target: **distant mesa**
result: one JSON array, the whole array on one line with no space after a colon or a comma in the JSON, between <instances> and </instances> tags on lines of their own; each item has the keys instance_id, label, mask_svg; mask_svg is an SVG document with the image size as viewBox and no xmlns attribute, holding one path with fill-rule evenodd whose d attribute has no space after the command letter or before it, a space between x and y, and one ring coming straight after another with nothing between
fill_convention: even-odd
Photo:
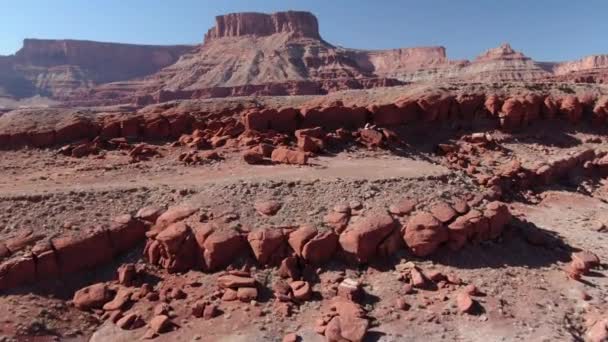
<instances>
[{"instance_id":1,"label":"distant mesa","mask_svg":"<svg viewBox=\"0 0 608 342\"><path fill-rule=\"evenodd\" d=\"M496 60L531 60L522 53L514 50L509 43L504 43L496 48L489 49L480 55L475 59L475 62L480 62Z\"/></svg>"},{"instance_id":2,"label":"distant mesa","mask_svg":"<svg viewBox=\"0 0 608 342\"><path fill-rule=\"evenodd\" d=\"M309 12L288 11L269 14L259 13L233 13L216 17L216 24L205 34L203 42L195 46L153 46L70 40L49 40L25 39L23 48L13 56L0 56L0 97L17 99L38 96L48 97L68 105L98 105L132 103L141 105L178 99L262 95L314 95L349 89L360 89L401 85L414 82L569 82L608 83L608 55L589 56L579 60L559 63L535 61L506 43L486 51L473 60L450 60L443 46L415 47L371 51L346 48L330 44L321 38L318 19Z\"/></svg>"}]
</instances>

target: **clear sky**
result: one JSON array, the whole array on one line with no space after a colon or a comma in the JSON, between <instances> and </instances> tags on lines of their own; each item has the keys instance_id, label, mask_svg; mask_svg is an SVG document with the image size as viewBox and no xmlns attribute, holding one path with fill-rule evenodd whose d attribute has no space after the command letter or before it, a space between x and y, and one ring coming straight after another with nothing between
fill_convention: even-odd
<instances>
[{"instance_id":1,"label":"clear sky","mask_svg":"<svg viewBox=\"0 0 608 342\"><path fill-rule=\"evenodd\" d=\"M214 16L225 13L247 11L270 12L290 9L311 11L319 18L321 34L329 43L354 48L377 49L437 45L444 45L451 59L473 58L485 49L507 42L536 60L555 61L579 58L586 55L608 53L608 0L374 0L131 0L7 0L0 8L0 55L12 54L19 49L24 38L65 38L148 44L195 44L201 42L204 34L214 23Z\"/></svg>"}]
</instances>

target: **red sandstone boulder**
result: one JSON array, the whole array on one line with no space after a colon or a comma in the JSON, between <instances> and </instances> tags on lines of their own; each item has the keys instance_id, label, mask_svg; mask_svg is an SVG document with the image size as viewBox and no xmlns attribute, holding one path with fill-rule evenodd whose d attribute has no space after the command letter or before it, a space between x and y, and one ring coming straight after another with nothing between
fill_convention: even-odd
<instances>
[{"instance_id":1,"label":"red sandstone boulder","mask_svg":"<svg viewBox=\"0 0 608 342\"><path fill-rule=\"evenodd\" d=\"M358 141L365 146L369 148L375 148L383 146L384 142L384 137L382 133L374 129L361 129L357 132L359 133L359 137Z\"/></svg>"},{"instance_id":2,"label":"red sandstone boulder","mask_svg":"<svg viewBox=\"0 0 608 342\"><path fill-rule=\"evenodd\" d=\"M398 229L396 229L383 241L382 241L378 247L378 251L377 252L380 257L387 258L389 257L398 251L404 248L404 243L401 234Z\"/></svg>"},{"instance_id":3,"label":"red sandstone boulder","mask_svg":"<svg viewBox=\"0 0 608 342\"><path fill-rule=\"evenodd\" d=\"M282 260L280 266L278 270L278 275L283 278L299 279L301 274L299 266L297 257L291 256Z\"/></svg>"},{"instance_id":4,"label":"red sandstone boulder","mask_svg":"<svg viewBox=\"0 0 608 342\"><path fill-rule=\"evenodd\" d=\"M98 283L84 288L78 291L74 294L73 301L75 307L81 310L97 309L101 308L108 302L112 299L111 293L106 284L102 283Z\"/></svg>"},{"instance_id":5,"label":"red sandstone boulder","mask_svg":"<svg viewBox=\"0 0 608 342\"><path fill-rule=\"evenodd\" d=\"M450 205L444 202L440 202L432 207L430 210L431 214L441 222L446 224L453 220L458 214Z\"/></svg>"},{"instance_id":6,"label":"red sandstone boulder","mask_svg":"<svg viewBox=\"0 0 608 342\"><path fill-rule=\"evenodd\" d=\"M273 216L277 214L278 212L282 207L282 203L278 201L272 200L259 200L254 203L254 207L258 213L264 216Z\"/></svg>"},{"instance_id":7,"label":"red sandstone boulder","mask_svg":"<svg viewBox=\"0 0 608 342\"><path fill-rule=\"evenodd\" d=\"M136 213L135 217L144 221L151 223L155 223L160 216L165 212L165 209L161 207L155 206L147 206L142 208Z\"/></svg>"},{"instance_id":8,"label":"red sandstone boulder","mask_svg":"<svg viewBox=\"0 0 608 342\"><path fill-rule=\"evenodd\" d=\"M391 234L396 227L395 221L387 212L381 211L376 211L361 219L346 229L339 237L339 242L346 255L360 262L367 262L377 254L377 249L381 242Z\"/></svg>"},{"instance_id":9,"label":"red sandstone boulder","mask_svg":"<svg viewBox=\"0 0 608 342\"><path fill-rule=\"evenodd\" d=\"M395 215L401 216L406 215L413 211L415 209L416 203L415 201L410 199L405 198L398 201L398 202L394 204L389 206L389 212Z\"/></svg>"},{"instance_id":10,"label":"red sandstone boulder","mask_svg":"<svg viewBox=\"0 0 608 342\"><path fill-rule=\"evenodd\" d=\"M244 287L256 287L256 280L248 276L242 275L227 274L219 277L217 281L220 288L227 288L236 289Z\"/></svg>"},{"instance_id":11,"label":"red sandstone boulder","mask_svg":"<svg viewBox=\"0 0 608 342\"><path fill-rule=\"evenodd\" d=\"M475 302L474 301L471 297L470 295L465 292L460 292L457 296L456 301L457 307L460 313L469 313L473 310Z\"/></svg>"},{"instance_id":12,"label":"red sandstone boulder","mask_svg":"<svg viewBox=\"0 0 608 342\"><path fill-rule=\"evenodd\" d=\"M341 233L347 226L349 222L350 218L350 214L341 212L333 211L325 215L323 219L324 223L338 233Z\"/></svg>"},{"instance_id":13,"label":"red sandstone boulder","mask_svg":"<svg viewBox=\"0 0 608 342\"><path fill-rule=\"evenodd\" d=\"M312 296L312 289L309 283L305 281L294 281L289 284L294 298L297 302L302 302L310 300Z\"/></svg>"},{"instance_id":14,"label":"red sandstone boulder","mask_svg":"<svg viewBox=\"0 0 608 342\"><path fill-rule=\"evenodd\" d=\"M211 233L205 240L203 244L205 266L208 271L216 271L227 266L242 254L242 253L246 247L244 238L240 234L233 230L224 230Z\"/></svg>"},{"instance_id":15,"label":"red sandstone boulder","mask_svg":"<svg viewBox=\"0 0 608 342\"><path fill-rule=\"evenodd\" d=\"M194 214L199 209L193 205L183 204L172 207L171 206L168 210L158 217L156 224L153 230L161 230L171 224L182 220Z\"/></svg>"},{"instance_id":16,"label":"red sandstone boulder","mask_svg":"<svg viewBox=\"0 0 608 342\"><path fill-rule=\"evenodd\" d=\"M322 139L314 137L309 135L303 134L297 134L300 131L296 131L297 140L297 145L300 150L304 152L308 152L317 153L323 150L325 145Z\"/></svg>"},{"instance_id":17,"label":"red sandstone boulder","mask_svg":"<svg viewBox=\"0 0 608 342\"><path fill-rule=\"evenodd\" d=\"M308 156L304 152L291 150L283 147L280 147L275 149L272 153L271 160L276 163L288 164L299 165L306 165L308 162Z\"/></svg>"},{"instance_id":18,"label":"red sandstone boulder","mask_svg":"<svg viewBox=\"0 0 608 342\"><path fill-rule=\"evenodd\" d=\"M490 228L490 238L494 239L498 238L501 234L504 228L511 220L511 215L508 208L505 204L498 202L490 202L487 206L484 212L484 216L488 219Z\"/></svg>"},{"instance_id":19,"label":"red sandstone boulder","mask_svg":"<svg viewBox=\"0 0 608 342\"><path fill-rule=\"evenodd\" d=\"M254 165L257 164L263 164L264 162L264 155L263 155L257 151L253 150L249 150L249 151L244 152L242 156L244 161L248 164Z\"/></svg>"},{"instance_id":20,"label":"red sandstone boulder","mask_svg":"<svg viewBox=\"0 0 608 342\"><path fill-rule=\"evenodd\" d=\"M155 237L156 242L158 242L160 250L160 255L159 264L164 268L170 272L183 272L189 270L197 265L197 257L198 253L196 241L189 226L182 222L177 222L169 226Z\"/></svg>"},{"instance_id":21,"label":"red sandstone boulder","mask_svg":"<svg viewBox=\"0 0 608 342\"><path fill-rule=\"evenodd\" d=\"M339 342L343 341L358 342L363 341L370 323L366 319L357 317L347 317L337 316L332 318L325 329L325 337L328 342Z\"/></svg>"},{"instance_id":22,"label":"red sandstone boulder","mask_svg":"<svg viewBox=\"0 0 608 342\"><path fill-rule=\"evenodd\" d=\"M338 235L331 231L327 231L318 234L308 241L304 246L301 253L303 259L307 262L314 265L320 265L329 261L332 257L338 246Z\"/></svg>"},{"instance_id":23,"label":"red sandstone boulder","mask_svg":"<svg viewBox=\"0 0 608 342\"><path fill-rule=\"evenodd\" d=\"M456 251L462 248L467 242L469 238L472 234L474 229L474 226L466 216L461 216L455 219L448 227L448 245L452 250Z\"/></svg>"},{"instance_id":24,"label":"red sandstone boulder","mask_svg":"<svg viewBox=\"0 0 608 342\"><path fill-rule=\"evenodd\" d=\"M253 231L248 234L247 239L255 257L260 265L264 266L269 264L276 265L283 259L286 253L286 239L283 233L280 229L259 229Z\"/></svg>"},{"instance_id":25,"label":"red sandstone boulder","mask_svg":"<svg viewBox=\"0 0 608 342\"><path fill-rule=\"evenodd\" d=\"M298 256L302 256L302 251L305 245L314 237L318 234L317 229L312 226L308 225L303 225L294 231L290 233L288 239L288 243L290 246Z\"/></svg>"},{"instance_id":26,"label":"red sandstone boulder","mask_svg":"<svg viewBox=\"0 0 608 342\"><path fill-rule=\"evenodd\" d=\"M412 217L408 222L405 230L404 239L405 242L415 255L420 256L426 256L434 252L440 244L448 240L448 230L442 223L430 214L425 212L421 212Z\"/></svg>"}]
</instances>

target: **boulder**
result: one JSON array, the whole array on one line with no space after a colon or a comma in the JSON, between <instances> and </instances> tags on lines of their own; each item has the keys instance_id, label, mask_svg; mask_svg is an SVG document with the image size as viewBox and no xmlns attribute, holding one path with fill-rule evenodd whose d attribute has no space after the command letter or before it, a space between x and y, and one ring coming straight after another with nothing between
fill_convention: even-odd
<instances>
[{"instance_id":1,"label":"boulder","mask_svg":"<svg viewBox=\"0 0 608 342\"><path fill-rule=\"evenodd\" d=\"M284 257L287 251L287 247L286 238L280 229L260 229L252 231L248 234L247 239L255 257L260 265L265 266L270 264L275 265L279 264Z\"/></svg>"},{"instance_id":2,"label":"boulder","mask_svg":"<svg viewBox=\"0 0 608 342\"><path fill-rule=\"evenodd\" d=\"M238 288L237 293L237 297L240 301L245 302L249 302L253 300L256 300L258 296L258 292L257 288L253 287L241 287L243 288Z\"/></svg>"},{"instance_id":3,"label":"boulder","mask_svg":"<svg viewBox=\"0 0 608 342\"><path fill-rule=\"evenodd\" d=\"M441 222L446 224L453 220L458 214L450 205L444 202L440 202L432 207L430 210L431 214Z\"/></svg>"},{"instance_id":4,"label":"boulder","mask_svg":"<svg viewBox=\"0 0 608 342\"><path fill-rule=\"evenodd\" d=\"M490 239L496 239L501 235L504 228L511 220L511 215L508 208L505 204L498 202L491 202L486 206L486 210L484 212L484 216L488 219L490 228Z\"/></svg>"},{"instance_id":5,"label":"boulder","mask_svg":"<svg viewBox=\"0 0 608 342\"><path fill-rule=\"evenodd\" d=\"M301 256L305 245L314 237L318 234L317 229L312 226L308 225L304 225L289 234L288 239L288 243L295 253L296 255Z\"/></svg>"},{"instance_id":6,"label":"boulder","mask_svg":"<svg viewBox=\"0 0 608 342\"><path fill-rule=\"evenodd\" d=\"M167 211L160 215L156 221L156 225L155 229L159 229L161 230L173 223L183 220L187 218L197 212L198 208L192 205L186 204L183 204L171 207Z\"/></svg>"},{"instance_id":7,"label":"boulder","mask_svg":"<svg viewBox=\"0 0 608 342\"><path fill-rule=\"evenodd\" d=\"M338 244L338 235L330 231L326 231L316 235L305 244L301 253L302 258L308 263L315 265L320 265L326 263L331 259L337 248Z\"/></svg>"},{"instance_id":8,"label":"boulder","mask_svg":"<svg viewBox=\"0 0 608 342\"><path fill-rule=\"evenodd\" d=\"M237 232L233 230L214 231L204 240L203 247L203 257L207 271L216 271L224 268L238 258L246 248L246 243L244 238Z\"/></svg>"},{"instance_id":9,"label":"boulder","mask_svg":"<svg viewBox=\"0 0 608 342\"><path fill-rule=\"evenodd\" d=\"M396 227L395 221L386 211L376 211L371 213L367 216L360 219L355 223L348 227L339 237L339 242L346 255L360 262L366 262L376 255L378 247L383 240L391 234Z\"/></svg>"},{"instance_id":10,"label":"boulder","mask_svg":"<svg viewBox=\"0 0 608 342\"><path fill-rule=\"evenodd\" d=\"M407 215L412 212L415 208L416 204L417 204L416 201L410 199L404 198L393 204L389 206L389 212L392 214L400 216Z\"/></svg>"},{"instance_id":11,"label":"boulder","mask_svg":"<svg viewBox=\"0 0 608 342\"><path fill-rule=\"evenodd\" d=\"M72 302L73 302L75 307L81 310L99 309L103 307L106 303L112 300L112 294L105 283L99 283L84 288L79 290L75 292Z\"/></svg>"},{"instance_id":12,"label":"boulder","mask_svg":"<svg viewBox=\"0 0 608 342\"><path fill-rule=\"evenodd\" d=\"M251 165L262 164L264 163L264 155L263 155L257 151L251 150L247 150L249 151L244 152L242 156L243 159L246 163Z\"/></svg>"},{"instance_id":13,"label":"boulder","mask_svg":"<svg viewBox=\"0 0 608 342\"><path fill-rule=\"evenodd\" d=\"M150 320L149 325L150 329L157 334L164 333L171 329L172 325L173 325L169 317L165 315L157 315Z\"/></svg>"},{"instance_id":14,"label":"boulder","mask_svg":"<svg viewBox=\"0 0 608 342\"><path fill-rule=\"evenodd\" d=\"M456 300L456 304L459 312L462 313L471 313L474 307L475 302L474 301L468 293L464 292L460 292L457 296Z\"/></svg>"},{"instance_id":15,"label":"boulder","mask_svg":"<svg viewBox=\"0 0 608 342\"><path fill-rule=\"evenodd\" d=\"M312 296L312 291L311 287L309 283L305 281L301 281L292 281L289 285L293 294L293 298L298 302L302 302L310 300Z\"/></svg>"},{"instance_id":16,"label":"boulder","mask_svg":"<svg viewBox=\"0 0 608 342\"><path fill-rule=\"evenodd\" d=\"M236 275L231 274L227 274L219 277L217 281L220 288L227 288L236 289L244 287L256 287L256 280L248 276Z\"/></svg>"},{"instance_id":17,"label":"boulder","mask_svg":"<svg viewBox=\"0 0 608 342\"><path fill-rule=\"evenodd\" d=\"M282 207L282 203L278 201L274 200L259 200L254 203L254 207L259 214L266 216L273 216L277 214L278 212Z\"/></svg>"},{"instance_id":18,"label":"boulder","mask_svg":"<svg viewBox=\"0 0 608 342\"><path fill-rule=\"evenodd\" d=\"M448 240L448 230L443 224L432 215L426 212L420 212L412 217L408 222L405 230L404 239L405 242L415 255L420 256L427 256L435 251L440 244Z\"/></svg>"},{"instance_id":19,"label":"boulder","mask_svg":"<svg viewBox=\"0 0 608 342\"><path fill-rule=\"evenodd\" d=\"M336 316L331 319L325 330L325 337L328 342L339 342L343 341L358 342L363 341L369 327L369 322L367 319L355 317L348 317Z\"/></svg>"},{"instance_id":20,"label":"boulder","mask_svg":"<svg viewBox=\"0 0 608 342\"><path fill-rule=\"evenodd\" d=\"M369 148L375 148L383 146L384 142L384 137L381 132L374 129L369 129L365 128L358 131L359 135L359 142L365 146Z\"/></svg>"},{"instance_id":21,"label":"boulder","mask_svg":"<svg viewBox=\"0 0 608 342\"><path fill-rule=\"evenodd\" d=\"M308 162L308 157L305 152L292 150L283 147L279 147L273 151L271 156L271 160L276 163L298 165L306 165Z\"/></svg>"},{"instance_id":22,"label":"boulder","mask_svg":"<svg viewBox=\"0 0 608 342\"><path fill-rule=\"evenodd\" d=\"M197 257L199 254L195 238L189 226L183 222L178 222L170 225L156 236L155 240L158 244L160 257L158 263L169 272L184 272L193 268L198 264Z\"/></svg>"},{"instance_id":23,"label":"boulder","mask_svg":"<svg viewBox=\"0 0 608 342\"><path fill-rule=\"evenodd\" d=\"M338 233L341 233L348 225L350 218L350 214L348 213L333 211L325 215L323 219L324 223Z\"/></svg>"}]
</instances>

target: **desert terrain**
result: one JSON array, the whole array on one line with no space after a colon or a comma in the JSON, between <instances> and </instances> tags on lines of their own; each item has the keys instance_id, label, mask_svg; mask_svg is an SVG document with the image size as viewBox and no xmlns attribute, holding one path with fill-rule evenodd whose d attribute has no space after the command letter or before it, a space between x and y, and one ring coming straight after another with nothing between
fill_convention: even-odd
<instances>
[{"instance_id":1,"label":"desert terrain","mask_svg":"<svg viewBox=\"0 0 608 342\"><path fill-rule=\"evenodd\" d=\"M0 341L420 341L608 341L608 89L608 56L592 56L569 62L536 62L506 44L486 51L473 61L449 61L442 46L368 51L335 47L321 38L315 16L301 11L269 14L239 13L221 16L199 46L143 46L93 42L27 40L18 54L0 57L0 310Z\"/></svg>"}]
</instances>

